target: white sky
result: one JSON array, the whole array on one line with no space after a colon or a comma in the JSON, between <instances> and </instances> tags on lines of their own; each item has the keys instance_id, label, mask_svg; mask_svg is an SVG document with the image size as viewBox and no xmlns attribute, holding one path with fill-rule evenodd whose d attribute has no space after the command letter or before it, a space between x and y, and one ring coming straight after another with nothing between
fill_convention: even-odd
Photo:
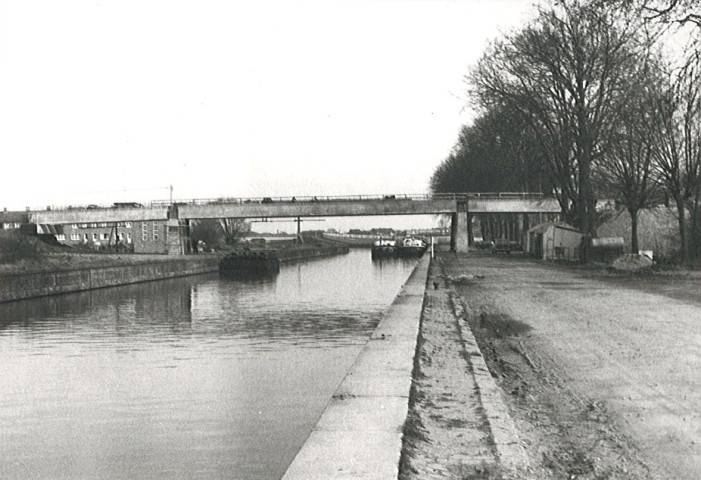
<instances>
[{"instance_id":1,"label":"white sky","mask_svg":"<svg viewBox=\"0 0 701 480\"><path fill-rule=\"evenodd\" d=\"M469 120L463 78L491 38L525 22L532 13L531 0L317 0L244 1L190 0L0 0L0 206L12 210L89 203L110 205L114 201L145 201L168 198L168 185L173 185L175 198L426 193L431 172L449 154L461 125Z\"/></svg>"}]
</instances>

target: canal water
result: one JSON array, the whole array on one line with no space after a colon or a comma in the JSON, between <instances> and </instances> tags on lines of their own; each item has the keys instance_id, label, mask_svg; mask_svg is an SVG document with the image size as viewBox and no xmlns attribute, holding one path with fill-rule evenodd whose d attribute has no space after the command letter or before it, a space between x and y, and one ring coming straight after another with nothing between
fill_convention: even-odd
<instances>
[{"instance_id":1,"label":"canal water","mask_svg":"<svg viewBox=\"0 0 701 480\"><path fill-rule=\"evenodd\" d=\"M215 274L161 281L0 305L0 478L105 479L163 478L232 479L277 479L283 474L379 320L415 266L415 261L402 260L371 262L369 250L353 250L347 255L283 266L276 279L244 280L224 279Z\"/></svg>"}]
</instances>

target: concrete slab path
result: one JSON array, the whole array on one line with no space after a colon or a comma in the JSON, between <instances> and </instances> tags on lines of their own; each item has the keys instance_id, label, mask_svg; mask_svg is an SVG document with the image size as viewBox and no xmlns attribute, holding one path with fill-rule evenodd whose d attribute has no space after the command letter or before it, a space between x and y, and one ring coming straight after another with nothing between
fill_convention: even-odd
<instances>
[{"instance_id":1,"label":"concrete slab path","mask_svg":"<svg viewBox=\"0 0 701 480\"><path fill-rule=\"evenodd\" d=\"M317 424L284 475L282 480L330 480L351 479L396 480L402 447L402 431L407 414L412 378L413 363L430 261L429 255L424 255L389 309L373 333L346 377L338 388Z\"/></svg>"}]
</instances>

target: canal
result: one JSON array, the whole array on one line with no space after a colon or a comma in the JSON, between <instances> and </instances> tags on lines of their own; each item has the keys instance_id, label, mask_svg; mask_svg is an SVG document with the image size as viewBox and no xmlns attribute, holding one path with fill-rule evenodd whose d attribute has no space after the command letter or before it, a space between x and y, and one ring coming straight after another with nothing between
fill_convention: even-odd
<instances>
[{"instance_id":1,"label":"canal","mask_svg":"<svg viewBox=\"0 0 701 480\"><path fill-rule=\"evenodd\" d=\"M348 255L282 266L276 279L242 280L225 279L213 274L133 285L0 305L0 478L120 478L278 479L285 471L373 329L415 266L415 260L371 261L369 250L352 250Z\"/></svg>"}]
</instances>

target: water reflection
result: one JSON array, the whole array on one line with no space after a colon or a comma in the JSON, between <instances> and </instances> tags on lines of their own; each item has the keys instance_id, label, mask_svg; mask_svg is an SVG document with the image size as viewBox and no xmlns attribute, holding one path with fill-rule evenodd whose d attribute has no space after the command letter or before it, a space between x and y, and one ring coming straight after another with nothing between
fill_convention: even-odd
<instances>
[{"instance_id":1,"label":"water reflection","mask_svg":"<svg viewBox=\"0 0 701 480\"><path fill-rule=\"evenodd\" d=\"M46 329L70 323L71 328L92 330L105 323L118 328L123 320L131 325L160 323L163 318L173 319L180 323L190 323L191 304L192 276L185 279L174 279L109 288L23 301L0 304L0 331L21 327L24 332L34 330L42 331ZM200 281L205 277L196 277ZM107 318L110 322L101 322ZM208 278L216 278L212 274Z\"/></svg>"},{"instance_id":2,"label":"water reflection","mask_svg":"<svg viewBox=\"0 0 701 480\"><path fill-rule=\"evenodd\" d=\"M276 279L236 280L210 275L162 281L0 305L0 406L0 478L221 478L264 479L279 478L377 322L412 269L414 262L371 264L368 251L353 251L350 255L284 266Z\"/></svg>"}]
</instances>

